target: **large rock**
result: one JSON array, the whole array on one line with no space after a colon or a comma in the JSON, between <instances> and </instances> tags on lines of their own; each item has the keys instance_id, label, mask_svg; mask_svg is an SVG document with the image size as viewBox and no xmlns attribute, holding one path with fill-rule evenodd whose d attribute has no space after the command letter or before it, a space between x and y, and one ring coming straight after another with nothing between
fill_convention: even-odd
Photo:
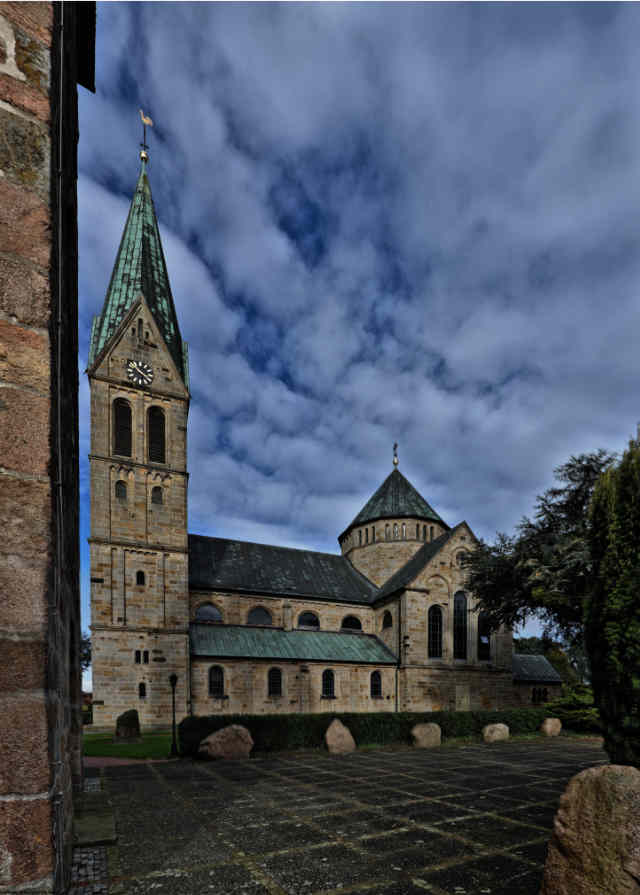
<instances>
[{"instance_id":1,"label":"large rock","mask_svg":"<svg viewBox=\"0 0 640 895\"><path fill-rule=\"evenodd\" d=\"M540 730L546 736L557 736L560 734L562 727L562 723L560 719L551 717L545 719L542 723Z\"/></svg>"},{"instance_id":2,"label":"large rock","mask_svg":"<svg viewBox=\"0 0 640 895\"><path fill-rule=\"evenodd\" d=\"M248 758L254 745L250 732L242 725L229 725L209 735L199 744L198 753L200 757L215 759L239 759Z\"/></svg>"},{"instance_id":3,"label":"large rock","mask_svg":"<svg viewBox=\"0 0 640 895\"><path fill-rule=\"evenodd\" d=\"M441 745L441 728L437 723L421 723L414 726L411 731L411 735L413 744L416 748L427 748Z\"/></svg>"},{"instance_id":4,"label":"large rock","mask_svg":"<svg viewBox=\"0 0 640 895\"><path fill-rule=\"evenodd\" d=\"M116 729L115 736L116 740L136 740L140 739L140 724L137 710L134 709L126 711L116 718Z\"/></svg>"},{"instance_id":5,"label":"large rock","mask_svg":"<svg viewBox=\"0 0 640 895\"><path fill-rule=\"evenodd\" d=\"M488 724L482 730L482 735L485 742L489 743L509 739L509 730L508 726L502 723Z\"/></svg>"},{"instance_id":6,"label":"large rock","mask_svg":"<svg viewBox=\"0 0 640 895\"><path fill-rule=\"evenodd\" d=\"M351 752L356 750L356 745L353 737L348 728L339 719L334 719L325 732L325 742L329 752L338 754Z\"/></svg>"},{"instance_id":7,"label":"large rock","mask_svg":"<svg viewBox=\"0 0 640 895\"><path fill-rule=\"evenodd\" d=\"M560 799L546 861L541 895L595 895L600 892L609 895L640 895L640 770L630 766L605 765L586 769L572 778Z\"/></svg>"}]
</instances>

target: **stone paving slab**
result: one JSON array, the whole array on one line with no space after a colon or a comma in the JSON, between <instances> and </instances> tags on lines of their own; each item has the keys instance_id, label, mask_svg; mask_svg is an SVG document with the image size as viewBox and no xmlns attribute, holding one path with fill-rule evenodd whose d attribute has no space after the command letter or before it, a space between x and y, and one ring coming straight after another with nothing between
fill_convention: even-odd
<instances>
[{"instance_id":1,"label":"stone paving slab","mask_svg":"<svg viewBox=\"0 0 640 895\"><path fill-rule=\"evenodd\" d=\"M581 769L609 761L600 745L559 740L472 746L451 750L368 752L342 756L316 755L210 763L186 761L128 766L105 766L100 771L103 794L113 808L118 843L108 851L108 867L103 855L79 855L73 895L218 895L412 895L427 892L438 895L538 895L557 802L569 779Z\"/></svg>"}]
</instances>

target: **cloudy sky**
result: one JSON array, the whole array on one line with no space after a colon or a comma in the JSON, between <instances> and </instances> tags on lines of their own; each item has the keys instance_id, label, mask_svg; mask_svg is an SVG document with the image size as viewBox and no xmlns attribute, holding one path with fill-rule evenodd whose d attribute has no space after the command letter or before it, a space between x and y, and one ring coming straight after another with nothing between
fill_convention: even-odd
<instances>
[{"instance_id":1,"label":"cloudy sky","mask_svg":"<svg viewBox=\"0 0 640 895\"><path fill-rule=\"evenodd\" d=\"M399 441L400 469L450 525L465 519L479 536L492 540L497 530L510 532L552 480L552 469L576 452L622 449L640 417L637 388L640 266L640 8L635 4L302 4L108 3L98 5L96 95L80 90L79 199L80 251L80 370L85 370L91 319L101 308L139 167L140 106L153 118L149 172L182 333L190 347L192 398L189 424L190 532L332 551L341 532L391 470L392 443ZM88 536L88 383L81 376L82 538ZM88 552L83 542L83 626L88 626Z\"/></svg>"}]
</instances>

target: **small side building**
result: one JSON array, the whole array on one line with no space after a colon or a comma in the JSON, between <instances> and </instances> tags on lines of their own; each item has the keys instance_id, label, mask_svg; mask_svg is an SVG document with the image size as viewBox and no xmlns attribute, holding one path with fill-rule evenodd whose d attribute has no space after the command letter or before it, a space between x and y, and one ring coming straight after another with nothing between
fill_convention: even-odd
<instances>
[{"instance_id":1,"label":"small side building","mask_svg":"<svg viewBox=\"0 0 640 895\"><path fill-rule=\"evenodd\" d=\"M517 704L522 706L535 705L560 698L562 689L563 679L544 655L524 654L514 654L512 663L513 675L513 686Z\"/></svg>"}]
</instances>

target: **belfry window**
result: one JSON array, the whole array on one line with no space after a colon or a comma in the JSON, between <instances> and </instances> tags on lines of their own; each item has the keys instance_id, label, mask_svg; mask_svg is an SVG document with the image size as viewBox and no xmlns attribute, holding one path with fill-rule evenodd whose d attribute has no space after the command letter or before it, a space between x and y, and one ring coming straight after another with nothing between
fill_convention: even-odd
<instances>
[{"instance_id":1,"label":"belfry window","mask_svg":"<svg viewBox=\"0 0 640 895\"><path fill-rule=\"evenodd\" d=\"M161 486L155 486L152 488L151 501L153 504L162 505L163 503L163 495Z\"/></svg>"},{"instance_id":2,"label":"belfry window","mask_svg":"<svg viewBox=\"0 0 640 895\"><path fill-rule=\"evenodd\" d=\"M222 698L224 695L224 672L221 666L212 666L209 671L209 696L216 698Z\"/></svg>"},{"instance_id":3,"label":"belfry window","mask_svg":"<svg viewBox=\"0 0 640 895\"><path fill-rule=\"evenodd\" d=\"M119 500L126 501L127 497L127 486L126 482L122 480L118 480L115 484L115 497Z\"/></svg>"},{"instance_id":4,"label":"belfry window","mask_svg":"<svg viewBox=\"0 0 640 895\"><path fill-rule=\"evenodd\" d=\"M278 697L282 696L282 674L280 668L271 668L268 673L268 695L271 697Z\"/></svg>"},{"instance_id":5,"label":"belfry window","mask_svg":"<svg viewBox=\"0 0 640 895\"><path fill-rule=\"evenodd\" d=\"M148 453L150 462L165 463L165 418L164 413L160 407L153 406L149 408L147 417L148 419Z\"/></svg>"},{"instance_id":6,"label":"belfry window","mask_svg":"<svg viewBox=\"0 0 640 895\"><path fill-rule=\"evenodd\" d=\"M439 606L433 606L429 608L428 617L428 658L442 658L442 612Z\"/></svg>"},{"instance_id":7,"label":"belfry window","mask_svg":"<svg viewBox=\"0 0 640 895\"><path fill-rule=\"evenodd\" d=\"M334 671L328 669L323 672L322 679L322 698L335 698L335 684Z\"/></svg>"},{"instance_id":8,"label":"belfry window","mask_svg":"<svg viewBox=\"0 0 640 895\"><path fill-rule=\"evenodd\" d=\"M487 661L491 659L490 642L490 631L486 612L480 612L478 618L478 631L477 654L478 660Z\"/></svg>"},{"instance_id":9,"label":"belfry window","mask_svg":"<svg viewBox=\"0 0 640 895\"><path fill-rule=\"evenodd\" d=\"M132 456L132 417L131 408L128 402L121 398L117 398L113 404L113 453L123 456Z\"/></svg>"},{"instance_id":10,"label":"belfry window","mask_svg":"<svg viewBox=\"0 0 640 895\"><path fill-rule=\"evenodd\" d=\"M460 591L455 594L454 601L454 618L453 622L454 646L454 659L467 659L467 602L465 594Z\"/></svg>"},{"instance_id":11,"label":"belfry window","mask_svg":"<svg viewBox=\"0 0 640 895\"><path fill-rule=\"evenodd\" d=\"M382 698L382 685L381 676L380 672L376 670L372 672L370 680L370 693L372 698Z\"/></svg>"}]
</instances>

